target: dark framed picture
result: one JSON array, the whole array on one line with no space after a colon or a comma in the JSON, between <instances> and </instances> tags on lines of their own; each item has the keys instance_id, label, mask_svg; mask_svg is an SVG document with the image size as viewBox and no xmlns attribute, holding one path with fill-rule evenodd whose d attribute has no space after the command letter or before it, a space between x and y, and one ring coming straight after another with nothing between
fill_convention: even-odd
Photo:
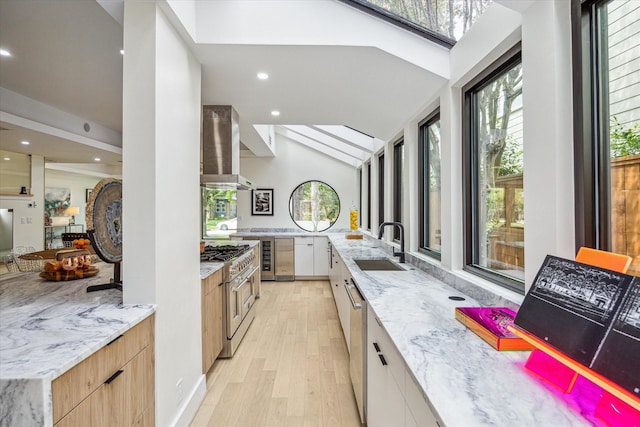
<instances>
[{"instance_id":1,"label":"dark framed picture","mask_svg":"<svg viewBox=\"0 0 640 427\"><path fill-rule=\"evenodd\" d=\"M273 189L258 189L252 191L252 215L273 215Z\"/></svg>"},{"instance_id":2,"label":"dark framed picture","mask_svg":"<svg viewBox=\"0 0 640 427\"><path fill-rule=\"evenodd\" d=\"M86 198L85 202L88 202L89 199L92 191L94 189L86 189Z\"/></svg>"}]
</instances>

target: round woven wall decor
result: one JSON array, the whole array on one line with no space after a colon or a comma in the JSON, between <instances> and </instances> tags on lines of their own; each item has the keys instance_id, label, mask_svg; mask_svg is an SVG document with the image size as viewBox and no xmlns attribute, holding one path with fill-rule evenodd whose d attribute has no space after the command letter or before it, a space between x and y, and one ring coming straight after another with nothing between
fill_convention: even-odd
<instances>
[{"instance_id":1,"label":"round woven wall decor","mask_svg":"<svg viewBox=\"0 0 640 427\"><path fill-rule=\"evenodd\" d=\"M120 180L109 178L100 181L95 187L91 193L86 206L86 212L87 230L94 230L93 241L96 251L105 262L116 263L122 261L122 224L121 220L122 212L122 184Z\"/></svg>"}]
</instances>

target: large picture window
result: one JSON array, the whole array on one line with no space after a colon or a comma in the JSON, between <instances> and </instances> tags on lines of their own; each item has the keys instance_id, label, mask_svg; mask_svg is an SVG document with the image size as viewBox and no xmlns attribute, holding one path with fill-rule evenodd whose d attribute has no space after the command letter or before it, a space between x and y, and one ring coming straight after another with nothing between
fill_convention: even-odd
<instances>
[{"instance_id":1,"label":"large picture window","mask_svg":"<svg viewBox=\"0 0 640 427\"><path fill-rule=\"evenodd\" d=\"M574 128L576 161L576 245L592 247L631 256L633 260L628 274L640 275L640 177L640 36L640 2L628 0L592 1L579 2L574 0L574 39L579 41L574 46L576 68L573 73L580 77L575 86L576 124Z\"/></svg>"},{"instance_id":2,"label":"large picture window","mask_svg":"<svg viewBox=\"0 0 640 427\"><path fill-rule=\"evenodd\" d=\"M441 175L440 170L441 162L440 115L438 109L419 125L419 171L420 175L419 184L419 205L420 209L419 226L420 233L419 250L440 260L441 242Z\"/></svg>"},{"instance_id":3,"label":"large picture window","mask_svg":"<svg viewBox=\"0 0 640 427\"><path fill-rule=\"evenodd\" d=\"M464 88L464 117L463 122L464 138L465 226L465 269L524 294L524 218L522 108L522 71L520 49L518 45L505 55Z\"/></svg>"},{"instance_id":4,"label":"large picture window","mask_svg":"<svg viewBox=\"0 0 640 427\"><path fill-rule=\"evenodd\" d=\"M402 140L394 144L393 171L393 221L402 223L403 217L402 219L403 212L402 208L404 199L403 194L403 176L404 154L404 141ZM400 241L400 232L399 227L394 227L394 241Z\"/></svg>"}]
</instances>

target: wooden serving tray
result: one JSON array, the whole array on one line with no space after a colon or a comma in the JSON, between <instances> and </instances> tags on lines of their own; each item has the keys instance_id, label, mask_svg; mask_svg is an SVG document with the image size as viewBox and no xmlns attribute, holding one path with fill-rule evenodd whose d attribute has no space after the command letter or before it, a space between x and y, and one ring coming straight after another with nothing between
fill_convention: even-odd
<instances>
[{"instance_id":1,"label":"wooden serving tray","mask_svg":"<svg viewBox=\"0 0 640 427\"><path fill-rule=\"evenodd\" d=\"M96 275L99 271L99 269L95 267L91 266L86 270L81 269L73 270L61 270L53 272L42 272L38 275L46 280L53 281L65 281L81 279L92 277Z\"/></svg>"}]
</instances>

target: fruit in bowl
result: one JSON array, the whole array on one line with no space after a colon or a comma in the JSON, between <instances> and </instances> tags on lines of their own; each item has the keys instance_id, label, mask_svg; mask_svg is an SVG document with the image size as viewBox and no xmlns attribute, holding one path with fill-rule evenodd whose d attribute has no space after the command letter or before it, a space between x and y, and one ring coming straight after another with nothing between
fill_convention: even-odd
<instances>
[{"instance_id":1,"label":"fruit in bowl","mask_svg":"<svg viewBox=\"0 0 640 427\"><path fill-rule=\"evenodd\" d=\"M77 239L72 242L74 247L77 249L86 249L90 244L90 240L88 239L84 239L80 238L82 239Z\"/></svg>"}]
</instances>

